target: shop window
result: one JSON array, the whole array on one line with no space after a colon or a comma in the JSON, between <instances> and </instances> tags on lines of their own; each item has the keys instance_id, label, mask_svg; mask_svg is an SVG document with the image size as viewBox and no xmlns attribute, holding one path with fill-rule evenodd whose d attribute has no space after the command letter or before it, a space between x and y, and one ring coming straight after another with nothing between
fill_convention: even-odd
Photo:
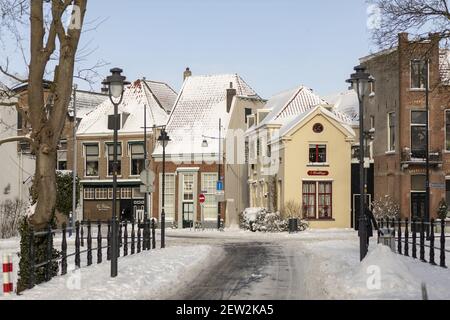
<instances>
[{"instance_id":1,"label":"shop window","mask_svg":"<svg viewBox=\"0 0 450 320\"><path fill-rule=\"evenodd\" d=\"M307 182L303 182L303 195L302 193L303 201L303 214L304 218L309 219L332 219L332 182L324 181L309 181Z\"/></svg>"}]
</instances>

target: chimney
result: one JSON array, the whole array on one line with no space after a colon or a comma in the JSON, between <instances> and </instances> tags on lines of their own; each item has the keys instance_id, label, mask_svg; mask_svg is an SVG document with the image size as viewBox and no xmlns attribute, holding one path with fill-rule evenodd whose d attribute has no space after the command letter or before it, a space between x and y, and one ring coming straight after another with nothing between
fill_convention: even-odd
<instances>
[{"instance_id":1,"label":"chimney","mask_svg":"<svg viewBox=\"0 0 450 320\"><path fill-rule=\"evenodd\" d=\"M232 102L234 95L235 97L237 93L236 89L233 89L233 84L234 83L230 82L230 88L226 90L226 95L227 113L231 112L230 111Z\"/></svg>"},{"instance_id":2,"label":"chimney","mask_svg":"<svg viewBox=\"0 0 450 320\"><path fill-rule=\"evenodd\" d=\"M189 67L187 67L183 74L183 80L185 80L189 77L192 76L192 72L191 72Z\"/></svg>"}]
</instances>

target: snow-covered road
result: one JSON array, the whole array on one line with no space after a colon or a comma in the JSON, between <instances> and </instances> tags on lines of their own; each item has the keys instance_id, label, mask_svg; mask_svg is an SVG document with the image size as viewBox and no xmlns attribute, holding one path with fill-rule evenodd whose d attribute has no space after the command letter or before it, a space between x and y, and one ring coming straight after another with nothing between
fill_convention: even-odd
<instances>
[{"instance_id":1,"label":"snow-covered road","mask_svg":"<svg viewBox=\"0 0 450 320\"><path fill-rule=\"evenodd\" d=\"M450 299L450 271L393 253L389 248L377 245L374 237L369 250L369 254L363 263L359 263L359 243L357 233L352 230L315 230L292 234L283 233L269 234L247 232L240 230L213 231L167 230L167 247L119 259L119 277L113 280L109 276L109 263L84 267L63 277L58 277L27 292L22 297L12 296L6 299L162 299L215 300L244 299L278 300L289 299L421 299L421 284L425 282L430 299ZM18 239L0 241L0 251L18 251Z\"/></svg>"},{"instance_id":2,"label":"snow-covered road","mask_svg":"<svg viewBox=\"0 0 450 320\"><path fill-rule=\"evenodd\" d=\"M346 230L310 231L293 235L285 234L256 234L239 231L222 233L216 232L190 232L179 230L168 231L169 243L188 245L206 243L224 253L215 263L204 267L197 277L186 283L183 289L177 292L171 299L208 300L247 299L276 300L292 299L296 300L337 299L421 299L421 284L426 283L429 299L450 299L448 288L450 284L450 271L393 253L386 247L376 245L376 238L372 239L369 255L363 263L359 263L359 243L357 235L354 231Z\"/></svg>"}]
</instances>

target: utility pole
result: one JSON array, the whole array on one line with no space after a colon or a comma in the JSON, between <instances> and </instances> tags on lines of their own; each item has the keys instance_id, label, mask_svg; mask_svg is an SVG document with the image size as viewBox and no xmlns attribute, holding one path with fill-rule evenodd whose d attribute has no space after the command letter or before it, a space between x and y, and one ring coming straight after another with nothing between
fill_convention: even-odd
<instances>
[{"instance_id":1,"label":"utility pole","mask_svg":"<svg viewBox=\"0 0 450 320\"><path fill-rule=\"evenodd\" d=\"M75 83L73 93L73 130L73 167L72 171L73 175L72 206L72 214L70 224L71 230L73 230L76 211L76 191L77 169L77 144L76 135L78 126L77 115L77 105L76 94L77 86ZM72 232L69 233L72 234Z\"/></svg>"}]
</instances>

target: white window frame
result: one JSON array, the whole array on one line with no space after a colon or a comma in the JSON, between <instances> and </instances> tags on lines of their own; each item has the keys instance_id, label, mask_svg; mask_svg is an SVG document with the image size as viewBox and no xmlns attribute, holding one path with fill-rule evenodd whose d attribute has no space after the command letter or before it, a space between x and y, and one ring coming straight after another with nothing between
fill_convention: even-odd
<instances>
[{"instance_id":1,"label":"white window frame","mask_svg":"<svg viewBox=\"0 0 450 320\"><path fill-rule=\"evenodd\" d=\"M84 187L83 190L83 199L86 200L95 200L95 188L91 187Z\"/></svg>"},{"instance_id":2,"label":"white window frame","mask_svg":"<svg viewBox=\"0 0 450 320\"><path fill-rule=\"evenodd\" d=\"M409 70L410 74L410 90L415 91L424 91L426 90L425 86L424 88L418 88L412 87L412 82L413 84L412 77L412 65L413 61L417 60L421 60L419 59L411 59L410 62L410 66ZM428 60L428 66L427 75L428 79L427 80L428 88L430 88L429 84L430 80L430 64ZM426 62L426 60L423 60L423 62Z\"/></svg>"},{"instance_id":3,"label":"white window frame","mask_svg":"<svg viewBox=\"0 0 450 320\"><path fill-rule=\"evenodd\" d=\"M176 214L175 210L176 206L176 174L174 173L165 173L165 187L167 191L168 183L168 178L173 179L173 193L171 193L165 192L165 204L164 208L166 215L166 221L170 221L171 222L175 221ZM159 212L163 211L162 210L162 191L163 193L162 184L162 173L160 173L159 176L159 208L160 208ZM167 200L167 196L173 195L173 202L171 203L170 204ZM171 217L170 215L171 213L172 215ZM168 214L169 211L169 215Z\"/></svg>"},{"instance_id":4,"label":"white window frame","mask_svg":"<svg viewBox=\"0 0 450 320\"><path fill-rule=\"evenodd\" d=\"M394 122L396 121L396 112L394 111L392 111L387 113L387 152L395 152L397 147L397 143L396 142L393 147L391 144L391 122L390 118L391 119L390 115L394 115ZM397 141L396 132L396 123L394 123L393 129L394 140L395 142Z\"/></svg>"},{"instance_id":5,"label":"white window frame","mask_svg":"<svg viewBox=\"0 0 450 320\"><path fill-rule=\"evenodd\" d=\"M443 148L446 153L450 153L450 148L448 148L447 137L447 113L449 113L450 115L450 109L445 109L444 112L444 122L445 120L444 127L444 136L445 134L444 143L444 148ZM449 140L448 142L450 142Z\"/></svg>"},{"instance_id":6,"label":"white window frame","mask_svg":"<svg viewBox=\"0 0 450 320\"><path fill-rule=\"evenodd\" d=\"M410 110L410 131L409 138L410 142L409 147L410 145L410 149L411 153L413 149L412 146L413 146L412 141L412 127L425 127L426 130L426 123L424 124L413 124L412 121L412 113L415 112L421 112L426 113L428 118L428 123L429 121L429 113L427 113L427 110L420 108L415 108Z\"/></svg>"},{"instance_id":7,"label":"white window frame","mask_svg":"<svg viewBox=\"0 0 450 320\"><path fill-rule=\"evenodd\" d=\"M132 154L133 156L132 152L131 147L132 149L132 145L139 144L139 143L143 145L144 146L144 141L138 140L132 140L134 141L129 141L127 142L128 146L127 151L129 159L129 176L132 177L137 177L141 174L140 173L136 174L137 175L132 174L132 160L133 162ZM144 147L144 168L145 170L145 149ZM147 151L148 153L148 150Z\"/></svg>"},{"instance_id":8,"label":"white window frame","mask_svg":"<svg viewBox=\"0 0 450 320\"><path fill-rule=\"evenodd\" d=\"M104 154L106 161L106 177L110 178L114 176L110 175L109 174L109 146L114 144L114 142L110 141L106 142L105 143L105 156ZM120 145L121 154L118 154L118 159L121 163L121 174L117 176L120 177L118 178L122 177L123 165L123 156L124 152L122 140L117 143Z\"/></svg>"},{"instance_id":9,"label":"white window frame","mask_svg":"<svg viewBox=\"0 0 450 320\"><path fill-rule=\"evenodd\" d=\"M83 148L84 168L84 177L89 178L98 178L100 175L100 163L101 151L100 144L97 140L96 142L84 142L83 144ZM86 148L87 146L91 146L93 145L97 145L98 149L98 155L97 159L98 165L98 171L96 176L88 176L87 173L87 161Z\"/></svg>"},{"instance_id":10,"label":"white window frame","mask_svg":"<svg viewBox=\"0 0 450 320\"><path fill-rule=\"evenodd\" d=\"M216 172L205 172L201 173L201 192L204 192L205 197L208 199L208 197L215 196L216 184L218 180L218 173ZM208 204L207 205L207 200L202 206L202 214L204 221L217 221L217 214L218 206L216 201L214 205ZM213 217L206 217L204 212L206 207L208 209L214 208L215 210L215 216ZM206 185L206 177L213 177L213 187L208 189Z\"/></svg>"}]
</instances>

